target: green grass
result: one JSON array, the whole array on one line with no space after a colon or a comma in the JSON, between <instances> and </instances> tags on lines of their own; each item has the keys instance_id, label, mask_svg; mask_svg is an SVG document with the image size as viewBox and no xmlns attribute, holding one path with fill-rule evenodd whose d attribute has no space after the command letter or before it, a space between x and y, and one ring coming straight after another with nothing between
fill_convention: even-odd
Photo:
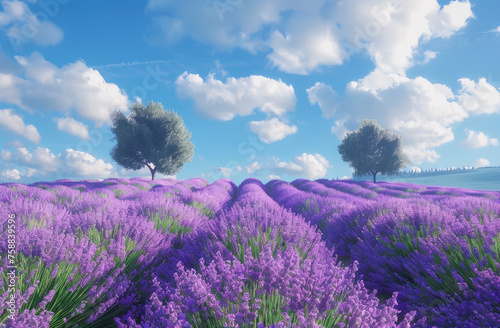
<instances>
[{"instance_id":1,"label":"green grass","mask_svg":"<svg viewBox=\"0 0 500 328\"><path fill-rule=\"evenodd\" d=\"M165 209L160 210L149 214L145 214L149 217L149 220L155 223L155 229L157 230L161 229L161 233L165 233L166 230L170 234L175 234L179 237L190 232L194 229L191 227L181 225L177 219L175 219L171 216L167 216Z\"/></svg>"},{"instance_id":2,"label":"green grass","mask_svg":"<svg viewBox=\"0 0 500 328\"><path fill-rule=\"evenodd\" d=\"M188 313L187 317L192 327L201 327L205 328L214 327L227 327L228 321L226 318L227 314L234 313L234 309L239 309L247 296L248 306L252 307L255 303L260 303L260 307L257 311L257 316L251 323L240 325L243 328L252 328L257 327L257 323L261 323L265 326L276 324L283 320L283 309L286 305L285 301L278 291L273 291L269 294L263 294L257 293L259 282L253 280L249 278L238 297L237 301L229 302L223 309L224 317L220 319L216 318L214 314L210 309L204 312ZM265 245L269 244L271 248L273 257L276 258L278 249L285 251L287 246L283 240L283 236L279 228L274 228L270 227L265 231L260 231L257 237L253 236L247 237L242 231L242 229L238 223L235 229L229 228L223 242L227 249L236 256L241 263L245 263L245 247L250 247L253 259L258 259ZM334 299L338 302L336 307L324 312L316 322L324 327L334 327L340 323L346 323L350 318L338 313L338 309L347 297L347 292L335 295ZM293 246L298 250L301 259L300 266L308 256L310 251L316 240L315 239L307 249L302 249L297 246ZM287 312L292 324L298 324L298 318L296 314L291 311ZM212 292L218 300L222 300L223 296L212 290ZM306 303L305 308L305 316L307 317L308 312ZM236 238L236 244L232 241ZM273 229L277 229L274 234Z\"/></svg>"},{"instance_id":3,"label":"green grass","mask_svg":"<svg viewBox=\"0 0 500 328\"><path fill-rule=\"evenodd\" d=\"M201 213L212 219L215 214L213 211L208 208L205 207L205 204L195 201L191 202L188 202L187 205L199 209Z\"/></svg>"}]
</instances>

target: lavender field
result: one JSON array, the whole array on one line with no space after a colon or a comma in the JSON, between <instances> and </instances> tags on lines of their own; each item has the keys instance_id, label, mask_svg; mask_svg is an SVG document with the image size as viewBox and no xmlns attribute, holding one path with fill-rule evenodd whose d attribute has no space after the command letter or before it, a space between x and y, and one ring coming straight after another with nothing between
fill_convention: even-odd
<instances>
[{"instance_id":1,"label":"lavender field","mask_svg":"<svg viewBox=\"0 0 500 328\"><path fill-rule=\"evenodd\" d=\"M498 327L500 322L500 192L397 183L342 180L296 180L290 183L274 179L266 184L249 178L238 186L226 178L209 184L203 179L154 181L136 178L78 182L65 180L47 183L0 185L0 211L1 233L0 327ZM9 261L9 235L15 234L16 261ZM9 294L10 287L16 291L13 305L8 308ZM17 269L13 288L9 266L14 264Z\"/></svg>"}]
</instances>

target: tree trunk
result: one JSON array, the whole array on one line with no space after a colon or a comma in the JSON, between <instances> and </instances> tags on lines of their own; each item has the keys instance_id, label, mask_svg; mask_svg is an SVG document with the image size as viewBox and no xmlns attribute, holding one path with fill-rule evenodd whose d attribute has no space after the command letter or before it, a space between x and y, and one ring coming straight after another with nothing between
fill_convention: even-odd
<instances>
[{"instance_id":1,"label":"tree trunk","mask_svg":"<svg viewBox=\"0 0 500 328\"><path fill-rule=\"evenodd\" d=\"M152 179L153 181L154 179L155 174L156 170L156 166L154 169L148 164L145 165L149 168L149 169L151 173Z\"/></svg>"},{"instance_id":2,"label":"tree trunk","mask_svg":"<svg viewBox=\"0 0 500 328\"><path fill-rule=\"evenodd\" d=\"M372 172L373 178L373 183L376 183L376 178L377 172Z\"/></svg>"}]
</instances>

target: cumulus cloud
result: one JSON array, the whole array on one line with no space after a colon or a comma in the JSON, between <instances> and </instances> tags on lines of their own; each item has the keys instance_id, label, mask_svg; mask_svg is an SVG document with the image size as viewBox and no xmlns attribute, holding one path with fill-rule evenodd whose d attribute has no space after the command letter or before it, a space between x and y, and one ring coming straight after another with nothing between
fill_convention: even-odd
<instances>
[{"instance_id":1,"label":"cumulus cloud","mask_svg":"<svg viewBox=\"0 0 500 328\"><path fill-rule=\"evenodd\" d=\"M467 0L463 1L455 0L446 5L438 12L434 15L430 17L430 25L432 33L437 36L447 38L453 35L457 31L467 25L467 21L474 16L470 2Z\"/></svg>"},{"instance_id":2,"label":"cumulus cloud","mask_svg":"<svg viewBox=\"0 0 500 328\"><path fill-rule=\"evenodd\" d=\"M368 0L353 0L341 4L335 13L336 19L342 27L341 33L354 50L365 50L377 67L385 72L402 73L414 64L414 57L417 47L435 37L447 38L466 26L469 19L473 17L471 5L468 1L452 1L441 8L436 0L410 1L412 0L390 1Z\"/></svg>"},{"instance_id":3,"label":"cumulus cloud","mask_svg":"<svg viewBox=\"0 0 500 328\"><path fill-rule=\"evenodd\" d=\"M287 27L285 35L275 29L269 38L268 45L274 50L268 56L273 65L278 67L282 71L290 73L305 74L315 70L320 66L329 66L342 64L347 55L341 44L341 38L340 34L330 21L325 20L318 17L299 16L291 20Z\"/></svg>"},{"instance_id":4,"label":"cumulus cloud","mask_svg":"<svg viewBox=\"0 0 500 328\"><path fill-rule=\"evenodd\" d=\"M221 174L225 178L230 178L231 174L233 170L231 168L223 167L215 167L211 169L215 172Z\"/></svg>"},{"instance_id":5,"label":"cumulus cloud","mask_svg":"<svg viewBox=\"0 0 500 328\"><path fill-rule=\"evenodd\" d=\"M268 181L275 180L279 180L280 178L280 176L271 174L266 177Z\"/></svg>"},{"instance_id":6,"label":"cumulus cloud","mask_svg":"<svg viewBox=\"0 0 500 328\"><path fill-rule=\"evenodd\" d=\"M303 153L303 154L294 158L294 161L286 162L278 162L268 168L278 174L285 174L297 176L312 180L321 178L325 176L329 167L331 167L329 163L322 155L318 154L311 154Z\"/></svg>"},{"instance_id":7,"label":"cumulus cloud","mask_svg":"<svg viewBox=\"0 0 500 328\"><path fill-rule=\"evenodd\" d=\"M10 147L18 148L23 147L25 146L18 140L13 140L8 142L7 143L6 141L5 146Z\"/></svg>"},{"instance_id":8,"label":"cumulus cloud","mask_svg":"<svg viewBox=\"0 0 500 328\"><path fill-rule=\"evenodd\" d=\"M9 161L19 165L29 167L35 169L39 169L42 173L50 172L54 172L60 169L60 164L56 156L47 148L41 147L37 147L34 151L30 152L27 148L21 147L12 152L6 151L10 154L6 158L2 157L3 161Z\"/></svg>"},{"instance_id":9,"label":"cumulus cloud","mask_svg":"<svg viewBox=\"0 0 500 328\"><path fill-rule=\"evenodd\" d=\"M21 46L30 42L43 46L54 45L58 44L62 41L64 34L60 28L52 22L45 19L41 22L42 13L33 13L27 4L21 1L13 0L15 1L2 1L3 11L0 12L0 25L6 30L6 34L11 42L12 46L17 50Z\"/></svg>"},{"instance_id":10,"label":"cumulus cloud","mask_svg":"<svg viewBox=\"0 0 500 328\"><path fill-rule=\"evenodd\" d=\"M61 157L64 161L68 167L72 169L73 173L79 176L91 177L104 178L108 177L112 174L113 170L113 166L109 163L105 163L102 159L97 159L93 156L87 153L71 149L67 149L62 155Z\"/></svg>"},{"instance_id":11,"label":"cumulus cloud","mask_svg":"<svg viewBox=\"0 0 500 328\"><path fill-rule=\"evenodd\" d=\"M471 149L480 148L488 146L498 146L499 144L498 139L494 138L490 138L482 132L478 132L471 130L465 129L465 130L467 134L467 138L463 140L462 139L461 145L466 148Z\"/></svg>"},{"instance_id":12,"label":"cumulus cloud","mask_svg":"<svg viewBox=\"0 0 500 328\"><path fill-rule=\"evenodd\" d=\"M280 116L295 109L296 98L293 87L282 82L261 76L252 75L249 77L237 78L227 78L225 83L219 80L215 79L213 74L209 75L205 81L197 74L190 74L185 72L177 78L175 83L177 92L180 97L191 98L194 100L196 111L203 116L212 119L227 121L233 119L236 115L245 116L252 114L256 108L260 111L270 115L275 115Z\"/></svg>"},{"instance_id":13,"label":"cumulus cloud","mask_svg":"<svg viewBox=\"0 0 500 328\"><path fill-rule=\"evenodd\" d=\"M480 158L476 160L474 166L474 167L478 168L491 166L489 160L482 158Z\"/></svg>"},{"instance_id":14,"label":"cumulus cloud","mask_svg":"<svg viewBox=\"0 0 500 328\"><path fill-rule=\"evenodd\" d=\"M473 81L467 78L463 78L459 80L462 88L460 91L459 102L466 110L474 114L487 114L500 113L500 94L499 90L487 82L486 78L480 78L478 82Z\"/></svg>"},{"instance_id":15,"label":"cumulus cloud","mask_svg":"<svg viewBox=\"0 0 500 328\"><path fill-rule=\"evenodd\" d=\"M98 127L109 120L109 114L116 109L123 111L128 110L128 99L125 93L114 84L106 82L97 70L87 67L85 63L80 61L66 65L60 68L49 62L38 52L33 52L30 57L15 56L17 63L24 74L23 78L10 73L0 72L0 101L17 105L28 110L40 109L48 111L52 110L67 112L74 109L80 117L94 121Z\"/></svg>"},{"instance_id":16,"label":"cumulus cloud","mask_svg":"<svg viewBox=\"0 0 500 328\"><path fill-rule=\"evenodd\" d=\"M1 172L1 176L6 179L11 180L17 180L21 179L21 175L19 171L16 169L6 169Z\"/></svg>"},{"instance_id":17,"label":"cumulus cloud","mask_svg":"<svg viewBox=\"0 0 500 328\"><path fill-rule=\"evenodd\" d=\"M489 32L494 33L500 33L500 26L498 26L498 27L489 31Z\"/></svg>"},{"instance_id":18,"label":"cumulus cloud","mask_svg":"<svg viewBox=\"0 0 500 328\"><path fill-rule=\"evenodd\" d=\"M272 118L272 119L261 121L252 121L249 123L250 127L250 130L257 134L260 140L265 143L271 143L283 139L287 136L296 133L299 129L295 126L291 126L286 124L282 122L277 118Z\"/></svg>"},{"instance_id":19,"label":"cumulus cloud","mask_svg":"<svg viewBox=\"0 0 500 328\"><path fill-rule=\"evenodd\" d=\"M30 168L26 168L23 172L22 175L26 176L27 177L31 177L35 175L38 171L38 170Z\"/></svg>"},{"instance_id":20,"label":"cumulus cloud","mask_svg":"<svg viewBox=\"0 0 500 328\"><path fill-rule=\"evenodd\" d=\"M316 82L314 86L306 90L309 100L312 105L318 104L323 113L323 117L328 119L334 116L336 109L338 105L338 96L331 86L323 84L325 83Z\"/></svg>"},{"instance_id":21,"label":"cumulus cloud","mask_svg":"<svg viewBox=\"0 0 500 328\"><path fill-rule=\"evenodd\" d=\"M15 114L12 109L4 109L0 111L0 127L4 130L12 132L22 136L35 143L36 144L40 143L41 137L36 127L30 124L26 125L21 117Z\"/></svg>"},{"instance_id":22,"label":"cumulus cloud","mask_svg":"<svg viewBox=\"0 0 500 328\"><path fill-rule=\"evenodd\" d=\"M436 58L437 54L437 52L427 50L427 51L424 52L424 58L421 62L420 64L424 65L431 61L432 59Z\"/></svg>"},{"instance_id":23,"label":"cumulus cloud","mask_svg":"<svg viewBox=\"0 0 500 328\"><path fill-rule=\"evenodd\" d=\"M251 174L261 169L262 167L263 166L256 161L255 161L245 167L246 172L249 174Z\"/></svg>"},{"instance_id":24,"label":"cumulus cloud","mask_svg":"<svg viewBox=\"0 0 500 328\"><path fill-rule=\"evenodd\" d=\"M321 83L317 83L307 90L310 104L318 104L325 117L335 117L335 124L332 128L332 132L341 140L347 131L351 131L357 129L362 119L367 118L376 119L381 126L401 135L405 152L415 164L425 161L434 162L440 157L435 148L454 140L452 125L462 121L471 115L488 114L500 111L500 98L495 98L498 91L484 79L480 79L478 83L465 79L459 80L463 87L456 95L445 85L432 83L424 78L418 77L411 79L402 75L385 73L377 68L367 76L357 81L350 82L346 87L344 95L338 96L333 89Z\"/></svg>"},{"instance_id":25,"label":"cumulus cloud","mask_svg":"<svg viewBox=\"0 0 500 328\"><path fill-rule=\"evenodd\" d=\"M335 121L335 125L332 126L331 131L332 134L336 135L339 140L343 140L349 131L344 125L346 122L345 118L344 120L339 120Z\"/></svg>"},{"instance_id":26,"label":"cumulus cloud","mask_svg":"<svg viewBox=\"0 0 500 328\"><path fill-rule=\"evenodd\" d=\"M88 126L81 122L77 121L72 118L68 117L64 118L56 118L52 119L57 123L57 128L62 131L66 132L70 134L78 137L84 140L88 140L89 138Z\"/></svg>"},{"instance_id":27,"label":"cumulus cloud","mask_svg":"<svg viewBox=\"0 0 500 328\"><path fill-rule=\"evenodd\" d=\"M22 167L26 170L22 175L29 177L35 174L42 176L53 174L62 173L66 176L106 178L110 176L114 171L114 167L110 164L105 162L101 159L97 159L90 154L72 149L66 149L64 152L57 155L53 154L48 148L38 147L34 150L30 152L27 148L21 147L11 152L6 150L0 154L3 161L11 163Z\"/></svg>"},{"instance_id":28,"label":"cumulus cloud","mask_svg":"<svg viewBox=\"0 0 500 328\"><path fill-rule=\"evenodd\" d=\"M323 66L340 65L354 53L361 52L367 54L379 69L388 72L402 73L414 64L414 57L419 46L434 38L449 38L467 25L474 16L469 1L451 1L441 6L437 0L423 0L419 1L407 0L394 1L390 0L352 0L348 1L332 0L318 0L306 1L296 0L272 2L261 0L238 2L207 2L203 5L193 0L188 0L176 3L169 0L149 0L147 9L152 14L150 39L158 43L165 42L171 43L188 36L203 43L214 45L218 49L242 48L252 53L260 51L267 52L270 63L282 71L300 74L307 74Z\"/></svg>"},{"instance_id":29,"label":"cumulus cloud","mask_svg":"<svg viewBox=\"0 0 500 328\"><path fill-rule=\"evenodd\" d=\"M3 149L0 153L0 158L5 161L10 161L12 159L12 155L11 152L5 149Z\"/></svg>"}]
</instances>

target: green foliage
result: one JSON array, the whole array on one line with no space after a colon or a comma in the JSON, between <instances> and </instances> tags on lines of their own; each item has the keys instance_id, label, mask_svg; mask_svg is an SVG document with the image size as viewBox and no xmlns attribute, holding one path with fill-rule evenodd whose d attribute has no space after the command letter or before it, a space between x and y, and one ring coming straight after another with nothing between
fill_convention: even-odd
<instances>
[{"instance_id":1,"label":"green foliage","mask_svg":"<svg viewBox=\"0 0 500 328\"><path fill-rule=\"evenodd\" d=\"M344 138L341 145L338 146L338 150L343 160L348 163L354 170L354 174L358 176L369 174L373 175L373 180L375 183L375 178L378 173L389 175L393 175L398 174L399 170L409 165L410 163L409 159L404 155L401 141L401 137L380 127L375 120L363 120L360 125L359 129L348 133Z\"/></svg>"},{"instance_id":2,"label":"green foliage","mask_svg":"<svg viewBox=\"0 0 500 328\"><path fill-rule=\"evenodd\" d=\"M248 307L254 305L260 299L260 306L256 313L257 316L252 323L240 325L239 327L250 328L257 327L258 323L262 323L266 327L277 324L283 320L283 316L285 304L285 300L277 290L261 294L256 291L259 289L259 281L254 281L250 278L245 284L236 302L230 301L223 308L224 314L234 313L234 309L238 309L242 305L244 297L248 295ZM265 231L261 230L257 237L253 236L249 236L243 232L243 228L237 223L236 229L229 227L222 241L227 249L236 256L241 263L245 263L245 248L250 247L253 259L258 259L266 244L270 245L273 258L276 258L278 250L285 251L288 245L283 241L283 235L279 228L269 227ZM334 296L337 303L335 308L330 309L321 314L315 322L324 327L335 327L340 323L347 324L349 317L338 313L339 307L347 299L347 291ZM188 313L187 318L192 327L228 327L228 321L225 317L218 320L212 310L208 310L202 312ZM301 240L294 247L299 253L301 259L300 266L307 257L316 241L315 238L310 245L305 245L303 250L299 245ZM292 323L295 326L299 321L296 313L292 311L286 311ZM212 291L218 300L222 300L224 297L212 289ZM307 303L305 309L305 317L308 316Z\"/></svg>"},{"instance_id":3,"label":"green foliage","mask_svg":"<svg viewBox=\"0 0 500 328\"><path fill-rule=\"evenodd\" d=\"M314 206L311 206L312 199L307 199L305 200L305 205L302 207L302 211L306 212L310 211L314 211L315 213L319 213L319 208L315 201L314 204Z\"/></svg>"},{"instance_id":4,"label":"green foliage","mask_svg":"<svg viewBox=\"0 0 500 328\"><path fill-rule=\"evenodd\" d=\"M157 230L161 228L163 234L166 230L170 234L175 234L179 237L187 233L191 232L194 228L181 225L177 219L175 219L171 216L167 216L165 211L166 210L162 209L156 212L148 214L147 215L151 221L155 223L155 229Z\"/></svg>"},{"instance_id":5,"label":"green foliage","mask_svg":"<svg viewBox=\"0 0 500 328\"><path fill-rule=\"evenodd\" d=\"M199 209L201 213L212 219L215 214L213 211L208 208L205 208L205 204L195 201L191 202L188 202L187 205Z\"/></svg>"},{"instance_id":6,"label":"green foliage","mask_svg":"<svg viewBox=\"0 0 500 328\"><path fill-rule=\"evenodd\" d=\"M133 104L129 118L119 111L113 112L111 116L112 124L111 130L117 143L110 153L113 160L126 169L138 170L146 166L150 169L153 181L156 172L171 175L178 173L186 162L192 161L194 145L190 141L191 133L187 130L181 117L173 112L164 110L163 106L159 103L150 102L146 107L140 103Z\"/></svg>"},{"instance_id":7,"label":"green foliage","mask_svg":"<svg viewBox=\"0 0 500 328\"><path fill-rule=\"evenodd\" d=\"M21 252L17 254L18 266L18 287L22 295L26 292L30 286L36 286L35 290L26 303L21 306L20 313L26 310L36 309L36 313L40 314L42 309L37 306L51 290L55 290L55 294L51 301L46 305L45 309L55 313L50 322L50 327L83 327L88 325L87 319L97 311L99 307L106 299L106 293L100 296L92 303L88 303L88 295L93 285L102 287L116 280L118 269L125 265L125 274L130 277L131 281L136 282L143 278L143 270L134 275L130 275L138 266L137 262L140 256L144 254L143 250L134 251L135 243L127 237L125 241L126 255L123 261L115 257L116 266L101 277L90 280L85 285L74 288L85 276L80 272L80 263L70 263L63 261L57 263L58 269L54 278L50 277L55 268L56 262L46 267L39 256L30 257L26 256ZM110 243L104 231L99 231L93 226L87 233L88 237L99 246L99 250L92 259L98 266L101 261L98 257L101 253L107 250ZM114 318L124 310L115 305L110 308L93 323L92 327L107 327L114 323ZM6 270L0 276L5 286L8 279ZM8 313L6 311L0 318L0 324L5 322ZM83 236L83 231L79 227L78 236L79 242ZM111 232L112 238L116 238L116 228ZM111 278L108 283L107 278ZM65 317L67 321L63 322Z\"/></svg>"},{"instance_id":8,"label":"green foliage","mask_svg":"<svg viewBox=\"0 0 500 328\"><path fill-rule=\"evenodd\" d=\"M419 272L417 277L402 266L400 272L395 272L393 268L387 267L387 269L395 279L401 279L401 283L407 283L421 290L421 283L416 282L419 277L424 278L432 289L437 292L441 291L446 293L451 296L456 295L463 295L458 283L453 276L452 271L455 270L472 290L476 291L475 287L471 280L477 276L473 269L473 265L477 267L479 271L490 269L496 274L498 274L500 265L500 233L493 237L489 249L485 247L485 237L480 231L476 229L476 237L472 238L467 236L464 237L467 247L465 251L461 246L449 244L438 248L450 263L446 266L438 254L433 254L433 259L434 263L439 269L435 271L432 275L424 268ZM439 236L439 231L444 227L438 227L435 222L432 234L429 228L423 226L417 230L412 224L402 224L411 229L411 233L404 233L400 228L396 228L398 235L394 235L384 236L386 240L382 237L377 237L377 240L386 246L388 251L387 254L395 254L405 258L412 258L414 253L425 253L421 246L421 240L431 237ZM428 300L434 304L442 303L442 300L432 298ZM422 289L422 294L427 294L428 290ZM372 229L370 223L367 224L368 229Z\"/></svg>"},{"instance_id":9,"label":"green foliage","mask_svg":"<svg viewBox=\"0 0 500 328\"><path fill-rule=\"evenodd\" d=\"M139 184L134 184L132 185L142 190L149 190L150 188L144 186Z\"/></svg>"}]
</instances>

